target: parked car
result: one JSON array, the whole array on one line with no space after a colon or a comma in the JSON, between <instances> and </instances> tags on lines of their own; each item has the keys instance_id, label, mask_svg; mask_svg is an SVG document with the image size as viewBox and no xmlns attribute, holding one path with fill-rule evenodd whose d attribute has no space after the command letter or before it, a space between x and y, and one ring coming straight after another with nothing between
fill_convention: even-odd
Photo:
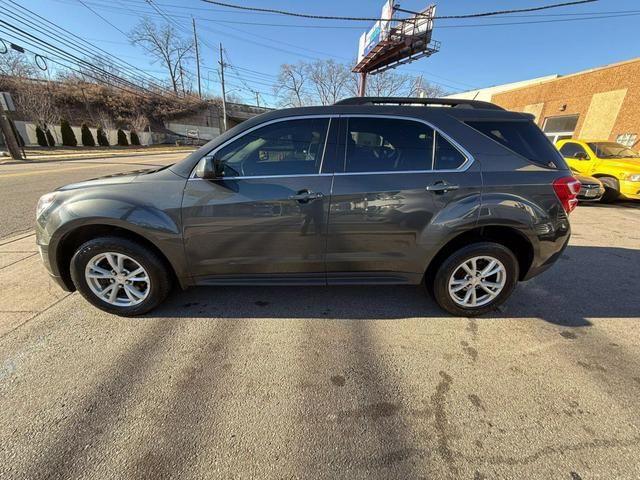
<instances>
[{"instance_id":1,"label":"parked car","mask_svg":"<svg viewBox=\"0 0 640 480\"><path fill-rule=\"evenodd\" d=\"M570 169L574 172L574 176L577 178L581 185L580 191L578 193L577 197L580 202L591 202L600 201L605 192L605 188L602 182L597 179L598 178L580 175L572 168Z\"/></svg>"},{"instance_id":2,"label":"parked car","mask_svg":"<svg viewBox=\"0 0 640 480\"><path fill-rule=\"evenodd\" d=\"M556 145L570 167L580 174L598 178L605 185L605 193L601 200L605 202L610 202L622 197L628 199L640 199L640 154L634 150L618 143L607 141L589 141L568 139L558 141Z\"/></svg>"},{"instance_id":3,"label":"parked car","mask_svg":"<svg viewBox=\"0 0 640 480\"><path fill-rule=\"evenodd\" d=\"M576 205L580 186L559 154L527 115L508 111L489 103L455 99L353 98L330 106L297 108L269 112L242 123L170 167L70 184L40 198L37 209L37 241L43 261L53 278L66 290L78 290L92 305L118 315L135 315L147 312L164 300L172 285L277 285L426 284L441 307L456 315L478 315L494 309L508 298L518 281L530 279L550 267L559 258L571 235L568 215Z\"/></svg>"}]
</instances>

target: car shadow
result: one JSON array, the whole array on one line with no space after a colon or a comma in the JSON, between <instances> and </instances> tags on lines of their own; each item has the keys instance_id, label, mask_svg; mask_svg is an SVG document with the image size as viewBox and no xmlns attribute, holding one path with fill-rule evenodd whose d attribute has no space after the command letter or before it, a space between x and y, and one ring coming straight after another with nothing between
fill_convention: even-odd
<instances>
[{"instance_id":1,"label":"car shadow","mask_svg":"<svg viewBox=\"0 0 640 480\"><path fill-rule=\"evenodd\" d=\"M350 286L316 287L277 286L271 287L195 287L183 292L177 291L161 306L146 317L249 319L307 319L394 320L412 318L446 318L447 316L424 291L424 286ZM539 318L554 324L564 326L589 326L592 318L640 318L640 297L636 288L640 283L640 250L613 247L569 246L557 263L547 272L527 282L520 283L509 300L496 311L480 318Z\"/></svg>"},{"instance_id":2,"label":"car shadow","mask_svg":"<svg viewBox=\"0 0 640 480\"><path fill-rule=\"evenodd\" d=\"M582 202L578 205L581 207L612 208L623 208L640 209L640 200L618 200L611 203L593 202Z\"/></svg>"}]
</instances>

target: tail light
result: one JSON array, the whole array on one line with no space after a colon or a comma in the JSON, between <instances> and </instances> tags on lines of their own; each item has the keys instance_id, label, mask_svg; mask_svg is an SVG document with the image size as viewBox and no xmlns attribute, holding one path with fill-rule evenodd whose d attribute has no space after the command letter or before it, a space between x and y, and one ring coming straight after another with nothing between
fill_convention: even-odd
<instances>
[{"instance_id":1,"label":"tail light","mask_svg":"<svg viewBox=\"0 0 640 480\"><path fill-rule=\"evenodd\" d=\"M561 202L565 211L569 213L574 210L578 203L577 196L581 187L581 182L571 175L554 180L553 185L554 191Z\"/></svg>"}]
</instances>

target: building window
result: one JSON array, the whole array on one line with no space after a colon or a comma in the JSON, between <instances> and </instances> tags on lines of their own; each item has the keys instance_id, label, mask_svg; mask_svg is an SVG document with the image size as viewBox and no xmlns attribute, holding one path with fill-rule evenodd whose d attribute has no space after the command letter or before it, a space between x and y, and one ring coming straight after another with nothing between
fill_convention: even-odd
<instances>
[{"instance_id":1,"label":"building window","mask_svg":"<svg viewBox=\"0 0 640 480\"><path fill-rule=\"evenodd\" d=\"M632 148L635 144L637 140L638 135L634 133L635 134L629 133L625 133L617 136L616 141L616 142L621 144L629 148Z\"/></svg>"},{"instance_id":2,"label":"building window","mask_svg":"<svg viewBox=\"0 0 640 480\"><path fill-rule=\"evenodd\" d=\"M552 143L555 143L560 140L572 138L578 121L578 115L563 115L565 116L546 117L543 126L542 130Z\"/></svg>"}]
</instances>

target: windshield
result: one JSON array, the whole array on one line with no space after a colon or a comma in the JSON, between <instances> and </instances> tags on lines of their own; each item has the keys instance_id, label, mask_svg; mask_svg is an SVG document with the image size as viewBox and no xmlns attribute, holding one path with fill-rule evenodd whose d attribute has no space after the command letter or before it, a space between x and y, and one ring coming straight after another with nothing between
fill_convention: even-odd
<instances>
[{"instance_id":1,"label":"windshield","mask_svg":"<svg viewBox=\"0 0 640 480\"><path fill-rule=\"evenodd\" d=\"M593 150L597 157L602 158L640 158L640 154L634 150L618 143L612 142L594 142L592 143L588 143L589 147Z\"/></svg>"}]
</instances>

